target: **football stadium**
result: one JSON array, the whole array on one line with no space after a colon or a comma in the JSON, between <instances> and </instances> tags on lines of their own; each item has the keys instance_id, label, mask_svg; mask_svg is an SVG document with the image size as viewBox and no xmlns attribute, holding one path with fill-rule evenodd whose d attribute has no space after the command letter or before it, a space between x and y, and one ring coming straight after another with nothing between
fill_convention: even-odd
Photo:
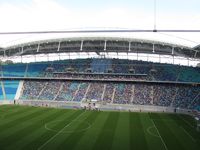
<instances>
[{"instance_id":1,"label":"football stadium","mask_svg":"<svg viewBox=\"0 0 200 150\"><path fill-rule=\"evenodd\" d=\"M187 42L193 42L193 46L177 42L152 38L165 33L190 33L199 34L200 30L167 30L157 30L155 23L153 30L123 29L95 29L51 30L41 30L17 31L9 30L0 32L0 80L1 84L0 89L0 150L62 150L66 149L75 150L200 150L200 41L196 43L183 37L164 35L168 38L173 39L178 39ZM10 39L17 35L22 36L25 41L5 43L8 35ZM27 36L22 35L36 36L40 37L46 35L49 37L31 39ZM142 38L147 32L151 33L154 37ZM139 34L140 38L126 35L127 34ZM45 0L45 5L50 4ZM50 35L60 34L55 37ZM15 37L18 41L21 37ZM54 1L50 1L52 6ZM154 9L156 4L154 0ZM155 9L153 14L156 15Z\"/></svg>"}]
</instances>

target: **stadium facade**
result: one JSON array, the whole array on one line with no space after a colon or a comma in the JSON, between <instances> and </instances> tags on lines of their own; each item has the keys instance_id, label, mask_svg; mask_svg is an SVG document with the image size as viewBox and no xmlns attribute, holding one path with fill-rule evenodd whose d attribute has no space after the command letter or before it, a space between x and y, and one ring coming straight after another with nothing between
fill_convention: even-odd
<instances>
[{"instance_id":1,"label":"stadium facade","mask_svg":"<svg viewBox=\"0 0 200 150\"><path fill-rule=\"evenodd\" d=\"M14 101L21 104L26 104L47 106L60 107L97 107L103 109L115 109L134 110L141 111L145 110L152 111L159 111L196 110L200 110L200 68L196 67L191 67L191 62L199 63L200 57L200 53L199 46L192 48L184 46L155 41L126 38L96 37L83 37L79 38L68 38L39 41L21 44L0 49L0 55L3 60L12 60L19 59L19 63L9 64L2 64L0 69L1 73L1 103L13 103ZM177 65L176 60L185 62L186 66ZM34 59L29 63L22 63L24 59ZM41 55L46 57L46 61L40 62ZM162 60L165 58L164 63Z\"/></svg>"},{"instance_id":2,"label":"stadium facade","mask_svg":"<svg viewBox=\"0 0 200 150\"><path fill-rule=\"evenodd\" d=\"M83 57L95 57L103 56L128 59L143 60L152 61L161 63L182 64L190 66L195 64L196 65L200 56L200 51L198 45L192 48L186 46L167 43L163 42L146 40L129 38L109 37L75 37L71 38L67 38L46 40L32 42L15 45L0 49L0 57L8 59L16 60L17 56L21 56L19 61L23 62L23 58L27 59L25 56L33 55L36 56L46 55L46 58L42 58L48 60L52 58L50 57L48 58L52 54L57 54L57 59L61 58L63 53L67 54L64 59L68 56L68 58L79 57L79 58ZM36 59L31 60L36 62ZM81 57L79 55L77 54L81 54ZM179 62L182 61L183 63Z\"/></svg>"}]
</instances>

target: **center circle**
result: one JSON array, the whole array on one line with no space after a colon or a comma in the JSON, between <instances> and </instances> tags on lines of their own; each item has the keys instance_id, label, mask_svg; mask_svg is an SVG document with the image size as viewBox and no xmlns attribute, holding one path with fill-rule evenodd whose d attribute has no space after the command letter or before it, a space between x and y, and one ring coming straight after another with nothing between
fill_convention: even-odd
<instances>
[{"instance_id":1,"label":"center circle","mask_svg":"<svg viewBox=\"0 0 200 150\"><path fill-rule=\"evenodd\" d=\"M57 124L60 124L58 123L64 121L62 120L55 120L57 121L53 121L45 124L45 129L53 132L67 133L82 132L88 130L91 126L91 124L90 123L86 121L82 121L78 120L68 121L66 120L67 123L65 125L62 129L58 129L54 128ZM69 125L70 127L72 123L73 124L74 123L82 123L83 127L79 129L72 129L74 130L67 129ZM67 128L65 129L62 131L60 131L64 128Z\"/></svg>"}]
</instances>

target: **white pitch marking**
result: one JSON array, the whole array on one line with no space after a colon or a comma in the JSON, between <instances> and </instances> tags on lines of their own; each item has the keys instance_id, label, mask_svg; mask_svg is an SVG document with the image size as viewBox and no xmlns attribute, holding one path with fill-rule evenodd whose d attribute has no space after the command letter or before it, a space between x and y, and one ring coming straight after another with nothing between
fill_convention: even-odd
<instances>
[{"instance_id":1,"label":"white pitch marking","mask_svg":"<svg viewBox=\"0 0 200 150\"><path fill-rule=\"evenodd\" d=\"M47 144L51 141L61 133L63 132L66 127L70 126L73 122L74 121L76 120L86 112L85 110L84 112L79 115L68 124L65 126L58 132L48 140L42 145L37 149L40 150Z\"/></svg>"},{"instance_id":2,"label":"white pitch marking","mask_svg":"<svg viewBox=\"0 0 200 150\"><path fill-rule=\"evenodd\" d=\"M182 127L181 127L186 134L191 138L193 142L197 142L196 141L186 130Z\"/></svg>"},{"instance_id":3,"label":"white pitch marking","mask_svg":"<svg viewBox=\"0 0 200 150\"><path fill-rule=\"evenodd\" d=\"M151 135L157 138L160 138L159 135L155 134L150 131L150 129L155 128L154 126L150 126L147 128L147 132Z\"/></svg>"},{"instance_id":4,"label":"white pitch marking","mask_svg":"<svg viewBox=\"0 0 200 150\"><path fill-rule=\"evenodd\" d=\"M189 122L179 115L178 114L179 118L180 118L191 127L194 128L194 126L192 126Z\"/></svg>"},{"instance_id":5,"label":"white pitch marking","mask_svg":"<svg viewBox=\"0 0 200 150\"><path fill-rule=\"evenodd\" d=\"M91 129L91 124L89 122L85 121L83 122L88 125L88 127L81 129L77 131L74 130L64 131L61 133L67 133L65 134L69 133L80 132L88 130L90 127ZM46 124L45 125L45 129L50 131L57 132L59 131L52 129L47 126L47 124L50 124L48 123ZM80 122L81 122L81 120L75 120L71 122L77 122L75 121ZM53 123L55 122L59 122L64 120L56 120L58 121L53 121ZM50 125L52 123L51 121ZM82 121L83 121L83 120L82 119Z\"/></svg>"},{"instance_id":6,"label":"white pitch marking","mask_svg":"<svg viewBox=\"0 0 200 150\"><path fill-rule=\"evenodd\" d=\"M158 133L161 140L166 150L168 150L168 149L163 139L160 134L160 133L155 124L153 120L151 119L152 122L157 131L157 133Z\"/></svg>"}]
</instances>

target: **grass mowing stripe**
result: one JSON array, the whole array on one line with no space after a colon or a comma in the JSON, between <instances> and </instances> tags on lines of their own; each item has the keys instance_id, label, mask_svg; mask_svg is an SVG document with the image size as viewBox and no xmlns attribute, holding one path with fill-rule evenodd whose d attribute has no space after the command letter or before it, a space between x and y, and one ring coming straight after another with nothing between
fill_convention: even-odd
<instances>
[{"instance_id":1,"label":"grass mowing stripe","mask_svg":"<svg viewBox=\"0 0 200 150\"><path fill-rule=\"evenodd\" d=\"M130 120L129 124L130 128L130 144L131 150L135 149L139 150L143 150L148 149L147 143L144 133L145 135L143 127L141 122L139 113L134 113L130 112L129 114Z\"/></svg>"},{"instance_id":2,"label":"grass mowing stripe","mask_svg":"<svg viewBox=\"0 0 200 150\"><path fill-rule=\"evenodd\" d=\"M190 149L194 150L198 149L197 143L192 140L191 137L189 137L187 133L184 132L182 127L179 125L175 119L176 116L172 115L174 116L166 114L167 115L165 116L174 121L174 124L168 123L168 122L166 123L171 130L174 134L178 140L183 146L186 149L190 150Z\"/></svg>"},{"instance_id":3,"label":"grass mowing stripe","mask_svg":"<svg viewBox=\"0 0 200 150\"><path fill-rule=\"evenodd\" d=\"M196 140L185 130L182 126L181 129L183 129L183 131L194 141L192 142L196 142Z\"/></svg>"},{"instance_id":4,"label":"grass mowing stripe","mask_svg":"<svg viewBox=\"0 0 200 150\"><path fill-rule=\"evenodd\" d=\"M74 146L74 150L91 150L96 148L93 148L95 144L95 143L99 136L101 132L101 130L103 127L108 117L109 113L110 112L99 112L99 114L95 120L92 124L91 128L84 133L84 134L77 144L75 148Z\"/></svg>"},{"instance_id":5,"label":"grass mowing stripe","mask_svg":"<svg viewBox=\"0 0 200 150\"><path fill-rule=\"evenodd\" d=\"M20 108L16 111L15 109L14 111L10 110L10 113L9 113L4 117L3 122L6 123L10 121L12 121L18 118L18 116L19 118L22 113L22 115L28 113L29 111L33 111L34 110L29 108L31 107L20 107L22 108L18 107Z\"/></svg>"},{"instance_id":6,"label":"grass mowing stripe","mask_svg":"<svg viewBox=\"0 0 200 150\"><path fill-rule=\"evenodd\" d=\"M98 150L103 150L101 149L110 150L112 147L113 140L115 133L115 129L116 131L117 124L119 117L119 112L110 112L108 117L105 123L103 128L102 129L100 134L94 145L93 149Z\"/></svg>"},{"instance_id":7,"label":"grass mowing stripe","mask_svg":"<svg viewBox=\"0 0 200 150\"><path fill-rule=\"evenodd\" d=\"M66 127L62 132L63 133L58 135L60 136L58 136L47 145L46 145L44 149L58 149L59 145L61 145L63 141L68 142L64 140L66 139L66 138L72 134L73 134L72 131L74 131L75 129L75 132L77 127L78 127L81 121L79 121L80 119L79 117L78 121L73 119L68 122L64 122L63 124L65 127L68 123L70 125ZM90 114L90 112L89 111L85 111L85 112L81 117L82 119L82 117L86 118L84 117ZM67 131L71 131L71 132L67 132ZM57 132L59 132L58 130Z\"/></svg>"},{"instance_id":8,"label":"grass mowing stripe","mask_svg":"<svg viewBox=\"0 0 200 150\"><path fill-rule=\"evenodd\" d=\"M160 138L166 150L168 150L168 149L159 131L154 122L154 120L151 120Z\"/></svg>"},{"instance_id":9,"label":"grass mowing stripe","mask_svg":"<svg viewBox=\"0 0 200 150\"><path fill-rule=\"evenodd\" d=\"M30 120L24 120L27 122L27 121L30 123L26 124L22 124L20 123L13 127L15 128L10 131L11 132L14 134L10 134L6 139L5 137L5 142L3 143L6 143L6 141L13 141L11 146L14 146L15 149L17 147L17 143L20 141L22 141L22 139L28 135L31 135L29 134L35 131L33 130L36 130L41 126L43 125L39 122L42 122L43 119L49 115L52 115L53 112L51 109L47 109L43 112L41 112L42 114L40 115L36 115L29 119ZM25 143L21 143L22 145ZM52 113L50 113L51 111Z\"/></svg>"},{"instance_id":10,"label":"grass mowing stripe","mask_svg":"<svg viewBox=\"0 0 200 150\"><path fill-rule=\"evenodd\" d=\"M181 141L180 140L181 137L177 136L175 131L172 129L174 128L176 124L173 120L168 117L167 118L168 114L153 114L159 117L160 119L155 121L154 119L154 122L156 125L166 144L169 149L180 149L184 150L185 148L185 147Z\"/></svg>"},{"instance_id":11,"label":"grass mowing stripe","mask_svg":"<svg viewBox=\"0 0 200 150\"><path fill-rule=\"evenodd\" d=\"M69 136L66 136L65 139L64 137L62 141L64 141L56 148L58 149L62 149L62 147L64 147L68 148L72 150L80 140L85 133L85 132L75 132L77 131L82 130L80 129L85 128L84 122L90 122L90 128L91 126L97 117L99 113L100 112L92 112L94 111L88 113L90 114L86 117L88 118L86 118L80 122L79 122L78 126L76 126L73 133L69 134ZM90 129L89 127L88 129Z\"/></svg>"},{"instance_id":12,"label":"grass mowing stripe","mask_svg":"<svg viewBox=\"0 0 200 150\"><path fill-rule=\"evenodd\" d=\"M43 108L44 109L39 108L41 109L30 109L30 108L27 110L23 110L22 113L18 113L20 114L16 113L16 114L13 118L13 115L12 117L8 117L7 119L3 121L4 123L0 125L0 127L4 127L8 128L9 127L7 126L12 127L12 126L14 122L14 126L16 123L22 123L27 120L31 118L30 117L31 117L32 117L33 114L34 116L34 113L38 113L47 110ZM29 117L30 114L32 116Z\"/></svg>"},{"instance_id":13,"label":"grass mowing stripe","mask_svg":"<svg viewBox=\"0 0 200 150\"><path fill-rule=\"evenodd\" d=\"M178 149L183 150L184 148L180 142L178 140L174 134L171 130L166 124L166 122L163 122L168 120L164 118L166 117L161 116L157 113L149 113L150 118L154 121L154 123L156 126L163 139L164 140L166 145L169 150L171 149L171 150L175 149L180 150ZM172 123L171 121L168 123ZM163 113L162 115L164 115Z\"/></svg>"},{"instance_id":14,"label":"grass mowing stripe","mask_svg":"<svg viewBox=\"0 0 200 150\"><path fill-rule=\"evenodd\" d=\"M54 135L55 135L55 132L50 131L45 129L44 126L45 123L43 123L43 126L39 128L29 136L30 142L25 145L24 145L22 149L27 150L27 149L31 150L32 149L34 150L38 148L39 147ZM64 121L60 122L62 125L61 127L59 123L56 127L59 129L62 128L64 123L66 123L65 121L68 119L72 119L77 116L77 115L81 113L81 111L68 110L60 109L59 110L59 114L56 116L54 116L48 119L49 120L45 120L47 124L48 123L49 123L56 120L62 120Z\"/></svg>"},{"instance_id":15,"label":"grass mowing stripe","mask_svg":"<svg viewBox=\"0 0 200 150\"><path fill-rule=\"evenodd\" d=\"M8 107L10 105L0 105L0 109L2 109Z\"/></svg>"},{"instance_id":16,"label":"grass mowing stripe","mask_svg":"<svg viewBox=\"0 0 200 150\"><path fill-rule=\"evenodd\" d=\"M15 110L21 109L21 107L18 107L14 105L4 105L4 107L0 106L0 113L3 112L7 112Z\"/></svg>"},{"instance_id":17,"label":"grass mowing stripe","mask_svg":"<svg viewBox=\"0 0 200 150\"><path fill-rule=\"evenodd\" d=\"M23 108L17 107L8 107L7 105L7 108L6 108L1 109L0 107L0 118L1 122L0 123L5 122L5 120L11 116L12 116L18 113L20 109L21 110Z\"/></svg>"},{"instance_id":18,"label":"grass mowing stripe","mask_svg":"<svg viewBox=\"0 0 200 150\"><path fill-rule=\"evenodd\" d=\"M129 119L130 119L129 117L129 113L125 112L123 112L119 114L119 119L117 125L116 130L113 141L112 149L114 150L118 149L116 150L129 150L130 148L130 134L129 136L130 132Z\"/></svg>"},{"instance_id":19,"label":"grass mowing stripe","mask_svg":"<svg viewBox=\"0 0 200 150\"><path fill-rule=\"evenodd\" d=\"M177 123L178 124L183 128L184 128L184 130L188 132L195 140L196 141L200 140L200 136L199 132L197 132L196 128L193 128L189 125L184 120L179 117L179 115L180 115L188 121L192 122L194 124L195 121L194 118L190 117L192 116L186 115L176 114L178 115L174 115L173 119L174 117L174 119ZM199 141L199 145L200 147L200 143Z\"/></svg>"},{"instance_id":20,"label":"grass mowing stripe","mask_svg":"<svg viewBox=\"0 0 200 150\"><path fill-rule=\"evenodd\" d=\"M7 120L4 120L2 124L0 124L0 130L3 129L0 133L0 140L1 138L4 134L8 134L10 128L14 127L14 126L20 122L22 122L30 117L30 115L34 115L33 114L38 112L39 109L27 109L29 108L25 109L25 111L23 108L23 111L19 111L21 112L17 115L16 113L15 117L7 118Z\"/></svg>"},{"instance_id":21,"label":"grass mowing stripe","mask_svg":"<svg viewBox=\"0 0 200 150\"><path fill-rule=\"evenodd\" d=\"M180 119L179 123L180 121L180 126L181 126L193 137L196 141L197 142L198 141L200 141L200 135L196 128L192 128L181 119ZM193 120L195 119L190 116L187 116L186 117L191 117L187 120L195 121ZM200 142L199 142L199 146L200 146ZM186 116L182 116L184 117Z\"/></svg>"},{"instance_id":22,"label":"grass mowing stripe","mask_svg":"<svg viewBox=\"0 0 200 150\"><path fill-rule=\"evenodd\" d=\"M16 112L14 111L13 113L12 111L6 115L3 119L3 122L0 126L6 123L15 119L21 115L19 114L25 114L26 111L26 113L33 110L31 109L30 109L27 107L23 107L21 108Z\"/></svg>"},{"instance_id":23,"label":"grass mowing stripe","mask_svg":"<svg viewBox=\"0 0 200 150\"><path fill-rule=\"evenodd\" d=\"M6 109L4 110L9 109L13 109L20 108L20 106L16 105L8 104L10 105L0 105L0 111L2 109Z\"/></svg>"},{"instance_id":24,"label":"grass mowing stripe","mask_svg":"<svg viewBox=\"0 0 200 150\"><path fill-rule=\"evenodd\" d=\"M192 128L196 128L194 126L189 123L191 122L189 122L180 115L177 116L181 119Z\"/></svg>"},{"instance_id":25,"label":"grass mowing stripe","mask_svg":"<svg viewBox=\"0 0 200 150\"><path fill-rule=\"evenodd\" d=\"M26 144L27 146L27 143L29 143L34 140L34 138L33 134L39 130L41 131L41 129L44 130L44 122L43 124L44 120L46 122L56 118L56 116L64 114L62 110L58 110L54 109L55 110L47 109L50 111L47 111L36 119L34 119L33 124L27 126L22 130L20 136L16 138L18 139L12 140L14 141L12 145L7 148L12 149L22 149ZM22 141L28 141L30 142L24 142ZM37 136L38 138L38 135Z\"/></svg>"},{"instance_id":26,"label":"grass mowing stripe","mask_svg":"<svg viewBox=\"0 0 200 150\"><path fill-rule=\"evenodd\" d=\"M32 118L36 118L42 113L46 110L44 109L33 109L33 111L25 116L21 118L14 121L9 122L9 124L4 125L5 130L2 133L1 131L1 135L6 134L7 134L6 137L8 137L12 134L14 134L13 131L13 130L17 132L19 129L20 131L20 125L22 128L24 123L25 124L30 123L28 124L32 123L28 121L32 119ZM5 141L5 138L4 139Z\"/></svg>"},{"instance_id":27,"label":"grass mowing stripe","mask_svg":"<svg viewBox=\"0 0 200 150\"><path fill-rule=\"evenodd\" d=\"M55 138L63 131L64 131L65 128L69 126L72 122L71 122L66 125L58 132L48 140L37 149L40 150L44 147ZM83 112L76 117L75 116L75 120L74 118L73 121L76 120L86 112L87 111Z\"/></svg>"},{"instance_id":28,"label":"grass mowing stripe","mask_svg":"<svg viewBox=\"0 0 200 150\"><path fill-rule=\"evenodd\" d=\"M196 127L196 121L194 117L190 115L185 114L183 115L184 114L180 115L188 122L193 126Z\"/></svg>"},{"instance_id":29,"label":"grass mowing stripe","mask_svg":"<svg viewBox=\"0 0 200 150\"><path fill-rule=\"evenodd\" d=\"M2 114L7 114L8 116L4 119L0 119L0 140L0 149L5 150L17 149L24 150L35 150L57 133L45 129L43 124L48 123L49 127L53 127L59 131L66 126L67 123L73 122L63 131L73 130L77 131L85 127L84 122L89 121L93 124L89 129L83 132L76 132L68 134L64 133L59 134L59 135L44 147L44 149L65 149L80 150L104 149L108 150L113 149L119 150L124 149L133 149L142 150L147 149L160 150L164 150L164 147L161 142L160 138L149 135L146 130L149 126L153 126L153 121L169 150L181 149L182 150L198 150L200 146L200 141L198 140L200 136L199 132L198 132L182 119L175 114L141 113L111 112L94 112L90 111L75 122L72 120L82 113L82 111L76 110L67 110L31 107L12 106L0 107L0 115L2 110L3 110ZM186 120L194 126L194 121L191 116L180 115ZM14 119L14 125L9 128L9 123L13 121ZM41 111L41 113L32 116L31 114L38 112L36 111ZM156 132L155 126L150 132ZM192 136L196 141L195 143L192 139ZM27 120L27 115L31 115ZM57 120L56 124L51 124ZM159 143L162 147L157 146ZM8 127L4 126L8 123ZM132 135L134 138L130 139ZM19 113L16 113L16 109ZM109 117L112 115L113 113L113 117ZM131 129L131 124L132 126L132 132ZM137 142L139 142L137 147ZM7 145L4 143L7 142Z\"/></svg>"},{"instance_id":30,"label":"grass mowing stripe","mask_svg":"<svg viewBox=\"0 0 200 150\"><path fill-rule=\"evenodd\" d=\"M195 139L195 141L198 139L200 139L200 134L197 132L196 128L192 128L189 124L188 126L188 122L187 124L183 119L181 119L179 115L181 115L183 117L187 117L187 119L194 122L194 119L190 116L189 116L178 114L174 115L170 115L171 119L172 119L180 126L188 133Z\"/></svg>"},{"instance_id":31,"label":"grass mowing stripe","mask_svg":"<svg viewBox=\"0 0 200 150\"><path fill-rule=\"evenodd\" d=\"M163 144L155 127L152 121L152 118L151 120L148 113L140 113L140 118L143 128L145 132L144 133L147 143L148 147L148 149L157 150L165 150L165 148Z\"/></svg>"}]
</instances>

